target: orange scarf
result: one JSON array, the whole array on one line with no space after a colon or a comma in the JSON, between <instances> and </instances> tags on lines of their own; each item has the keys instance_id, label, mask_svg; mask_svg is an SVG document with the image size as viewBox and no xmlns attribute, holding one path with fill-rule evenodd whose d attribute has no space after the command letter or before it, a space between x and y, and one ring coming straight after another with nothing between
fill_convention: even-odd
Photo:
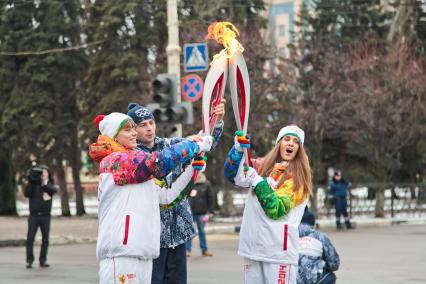
<instances>
[{"instance_id":1,"label":"orange scarf","mask_svg":"<svg viewBox=\"0 0 426 284\"><path fill-rule=\"evenodd\" d=\"M116 141L109 137L104 135L99 135L97 141L98 142L92 143L89 147L89 154L92 159L98 162L99 162L105 157L114 152L124 152L128 151L125 147L118 143Z\"/></svg>"},{"instance_id":2,"label":"orange scarf","mask_svg":"<svg viewBox=\"0 0 426 284\"><path fill-rule=\"evenodd\" d=\"M271 177L277 182L278 182L284 172L285 172L286 168L284 165L280 164L276 163L278 164L275 164L270 174ZM288 174L288 178L291 178L290 174L289 176Z\"/></svg>"}]
</instances>

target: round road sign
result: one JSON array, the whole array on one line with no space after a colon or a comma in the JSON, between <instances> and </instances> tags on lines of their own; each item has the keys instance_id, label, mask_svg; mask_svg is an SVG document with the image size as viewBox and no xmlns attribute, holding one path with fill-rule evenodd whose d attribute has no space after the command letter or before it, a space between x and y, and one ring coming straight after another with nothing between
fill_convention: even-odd
<instances>
[{"instance_id":1,"label":"round road sign","mask_svg":"<svg viewBox=\"0 0 426 284\"><path fill-rule=\"evenodd\" d=\"M182 98L187 101L191 102L195 102L199 100L202 96L204 84L202 78L195 74L189 74L182 78L181 86L181 90Z\"/></svg>"}]
</instances>

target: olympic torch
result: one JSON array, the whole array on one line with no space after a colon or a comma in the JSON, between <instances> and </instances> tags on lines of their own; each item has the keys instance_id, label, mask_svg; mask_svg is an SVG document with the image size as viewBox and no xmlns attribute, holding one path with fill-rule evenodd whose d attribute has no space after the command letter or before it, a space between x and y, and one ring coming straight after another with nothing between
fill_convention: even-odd
<instances>
[{"instance_id":1,"label":"olympic torch","mask_svg":"<svg viewBox=\"0 0 426 284\"><path fill-rule=\"evenodd\" d=\"M235 26L229 22L217 22L209 25L207 39L213 39L224 46L224 49L214 56L212 63L204 84L203 103L203 125L205 133L211 133L215 123L215 117L211 115L211 111L220 101L224 95L226 78L229 76L229 86L230 90L234 116L238 130L246 136L247 132L250 104L250 87L248 71L243 55L244 48L236 38L239 34ZM246 165L250 165L250 152L244 149L244 154ZM204 122L209 121L208 125Z\"/></svg>"}]
</instances>

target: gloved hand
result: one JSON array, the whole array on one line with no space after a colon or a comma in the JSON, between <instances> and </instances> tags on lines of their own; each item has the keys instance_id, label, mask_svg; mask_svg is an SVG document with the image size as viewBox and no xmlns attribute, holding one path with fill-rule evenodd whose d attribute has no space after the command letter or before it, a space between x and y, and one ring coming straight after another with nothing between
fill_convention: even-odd
<instances>
[{"instance_id":1,"label":"gloved hand","mask_svg":"<svg viewBox=\"0 0 426 284\"><path fill-rule=\"evenodd\" d=\"M255 187L259 182L263 181L263 178L259 175L258 174L254 168L248 166L248 170L244 170L244 166L241 166L234 180L236 185L239 186L248 188L249 187Z\"/></svg>"},{"instance_id":2,"label":"gloved hand","mask_svg":"<svg viewBox=\"0 0 426 284\"><path fill-rule=\"evenodd\" d=\"M236 131L236 135L234 139L234 143L235 147L239 152L243 152L244 149L249 149L251 145L250 144L250 140L246 137L248 136L244 136L242 131Z\"/></svg>"},{"instance_id":3,"label":"gloved hand","mask_svg":"<svg viewBox=\"0 0 426 284\"><path fill-rule=\"evenodd\" d=\"M195 158L193 162L192 161L192 165L194 169L199 171L200 172L204 172L206 168L206 160L207 160L206 156L202 156L204 157L199 157Z\"/></svg>"},{"instance_id":4,"label":"gloved hand","mask_svg":"<svg viewBox=\"0 0 426 284\"><path fill-rule=\"evenodd\" d=\"M202 138L201 141L197 141L197 143L200 149L200 152L206 152L210 151L211 148L213 144L213 140L214 138L210 135L200 137Z\"/></svg>"}]
</instances>

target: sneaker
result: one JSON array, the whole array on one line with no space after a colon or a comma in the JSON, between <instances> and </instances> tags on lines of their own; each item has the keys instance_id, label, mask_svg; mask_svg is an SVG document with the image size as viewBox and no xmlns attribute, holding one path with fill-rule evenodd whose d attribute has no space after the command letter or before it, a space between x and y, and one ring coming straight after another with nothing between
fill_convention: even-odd
<instances>
[{"instance_id":1,"label":"sneaker","mask_svg":"<svg viewBox=\"0 0 426 284\"><path fill-rule=\"evenodd\" d=\"M190 257L191 256L191 252L189 251L186 252L186 257Z\"/></svg>"},{"instance_id":2,"label":"sneaker","mask_svg":"<svg viewBox=\"0 0 426 284\"><path fill-rule=\"evenodd\" d=\"M50 265L44 262L41 262L40 265L40 267L45 268L51 267L50 266Z\"/></svg>"},{"instance_id":3,"label":"sneaker","mask_svg":"<svg viewBox=\"0 0 426 284\"><path fill-rule=\"evenodd\" d=\"M28 269L32 268L32 263L28 262L30 263L27 263L26 268Z\"/></svg>"},{"instance_id":4,"label":"sneaker","mask_svg":"<svg viewBox=\"0 0 426 284\"><path fill-rule=\"evenodd\" d=\"M214 255L212 253L208 251L204 251L202 254L202 256L210 257Z\"/></svg>"}]
</instances>

